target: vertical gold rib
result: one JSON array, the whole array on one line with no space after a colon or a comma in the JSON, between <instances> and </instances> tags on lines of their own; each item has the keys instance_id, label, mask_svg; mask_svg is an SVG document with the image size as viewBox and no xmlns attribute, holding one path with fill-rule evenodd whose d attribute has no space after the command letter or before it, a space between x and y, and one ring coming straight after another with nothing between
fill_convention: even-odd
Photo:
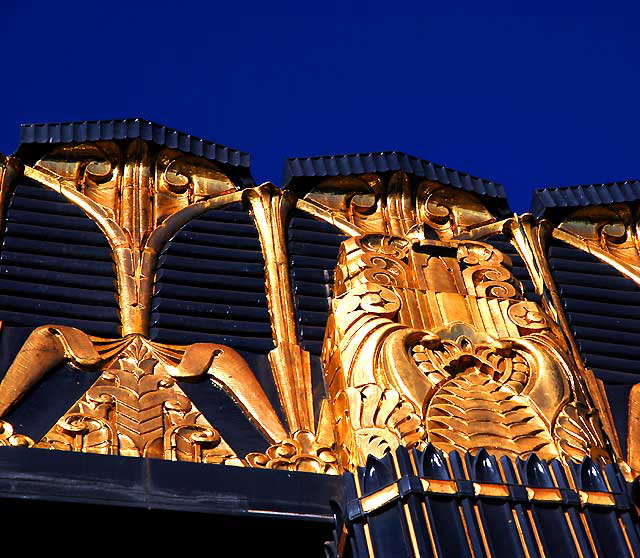
<instances>
[{"instance_id":1,"label":"vertical gold rib","mask_svg":"<svg viewBox=\"0 0 640 558\"><path fill-rule=\"evenodd\" d=\"M427 529L429 540L432 550L434 558L439 558L439 553L436 544L432 526L425 500L426 500L426 494L424 499L421 502L421 506ZM412 466L413 474L419 476L417 465L412 451L409 451L409 458Z\"/></svg>"},{"instance_id":2,"label":"vertical gold rib","mask_svg":"<svg viewBox=\"0 0 640 558\"><path fill-rule=\"evenodd\" d=\"M505 223L505 227L511 234L511 241L524 261L534 284L536 292L541 298L544 308L556 321L569 348L574 361L581 371L594 407L598 409L604 430L619 461L624 458L606 398L601 392L593 373L585 367L579 350L570 327L561 299L552 274L547 255L547 247L550 239L554 237L570 244L571 237L545 220L538 221L532 214L526 214L520 217L516 216Z\"/></svg>"},{"instance_id":3,"label":"vertical gold rib","mask_svg":"<svg viewBox=\"0 0 640 558\"><path fill-rule=\"evenodd\" d=\"M575 529L573 525L570 517L567 511L565 509L564 515L574 543L574 546L580 558L584 558L584 554L577 538L577 534L575 533Z\"/></svg>"},{"instance_id":4,"label":"vertical gold rib","mask_svg":"<svg viewBox=\"0 0 640 558\"><path fill-rule=\"evenodd\" d=\"M541 558L546 558L546 555L537 527L531 508L528 506L526 511L531 525L533 534L541 556Z\"/></svg>"},{"instance_id":5,"label":"vertical gold rib","mask_svg":"<svg viewBox=\"0 0 640 558\"><path fill-rule=\"evenodd\" d=\"M314 422L310 362L310 355L298 345L294 304L289 273L289 265L286 238L286 225L289 213L295 206L296 200L292 191L283 192L270 183L266 183L258 187L243 191L243 199L250 204L253 217L258 231L265 263L265 283L275 347L269 354L272 371L279 395L291 433L300 430L314 431Z\"/></svg>"},{"instance_id":6,"label":"vertical gold rib","mask_svg":"<svg viewBox=\"0 0 640 558\"><path fill-rule=\"evenodd\" d=\"M514 521L516 527L523 552L526 558L530 558L530 554L525 540L523 534L523 528L521 524L520 520L515 509L511 507L511 510Z\"/></svg>"},{"instance_id":7,"label":"vertical gold rib","mask_svg":"<svg viewBox=\"0 0 640 558\"><path fill-rule=\"evenodd\" d=\"M591 547L594 556L598 557L599 555L588 524L588 523L583 511L578 512L578 513Z\"/></svg>"},{"instance_id":8,"label":"vertical gold rib","mask_svg":"<svg viewBox=\"0 0 640 558\"><path fill-rule=\"evenodd\" d=\"M469 531L467 523L465 519L464 513L461 505L456 505L458 510L465 535L467 541L468 547L470 552L473 553L473 545L471 540Z\"/></svg>"},{"instance_id":9,"label":"vertical gold rib","mask_svg":"<svg viewBox=\"0 0 640 558\"><path fill-rule=\"evenodd\" d=\"M409 508L407 503L401 503L408 527L413 551L414 555L419 558L421 555L417 541L415 529ZM395 472L398 479L402 476L397 458L397 454L393 453L392 458Z\"/></svg>"},{"instance_id":10,"label":"vertical gold rib","mask_svg":"<svg viewBox=\"0 0 640 558\"><path fill-rule=\"evenodd\" d=\"M637 475L640 471L640 384L636 384L631 388L628 409L628 436L627 440L628 444L627 459L628 463Z\"/></svg>"},{"instance_id":11,"label":"vertical gold rib","mask_svg":"<svg viewBox=\"0 0 640 558\"><path fill-rule=\"evenodd\" d=\"M492 556L486 535L484 527L479 511L478 503L474 503L472 504L478 525L483 544L487 557L491 558Z\"/></svg>"},{"instance_id":12,"label":"vertical gold rib","mask_svg":"<svg viewBox=\"0 0 640 558\"><path fill-rule=\"evenodd\" d=\"M624 523L619 515L617 517L619 525L625 540L627 547L632 558L636 558L636 556L637 556L629 539Z\"/></svg>"},{"instance_id":13,"label":"vertical gold rib","mask_svg":"<svg viewBox=\"0 0 640 558\"><path fill-rule=\"evenodd\" d=\"M0 153L0 224L4 222L6 207L12 189L13 183L17 178L23 174L24 168L23 164L16 157L6 157Z\"/></svg>"},{"instance_id":14,"label":"vertical gold rib","mask_svg":"<svg viewBox=\"0 0 640 558\"><path fill-rule=\"evenodd\" d=\"M370 530L368 522L364 521L363 528L365 535L365 539L369 555L369 558L375 558ZM357 496L358 498L362 498L363 492L360 483L357 470L353 474L354 478Z\"/></svg>"}]
</instances>

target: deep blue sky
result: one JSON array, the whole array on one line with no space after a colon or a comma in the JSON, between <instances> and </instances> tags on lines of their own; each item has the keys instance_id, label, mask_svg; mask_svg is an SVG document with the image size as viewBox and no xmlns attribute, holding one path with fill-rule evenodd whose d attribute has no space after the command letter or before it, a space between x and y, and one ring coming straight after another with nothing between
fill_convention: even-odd
<instances>
[{"instance_id":1,"label":"deep blue sky","mask_svg":"<svg viewBox=\"0 0 640 558\"><path fill-rule=\"evenodd\" d=\"M254 178L279 183L285 157L397 149L505 184L514 210L526 211L533 188L640 178L640 143L639 2L545 1L340 1L304 2L162 1L96 2L4 0L1 27L0 150L10 154L16 149L19 123L131 117L139 116L251 153Z\"/></svg>"}]
</instances>

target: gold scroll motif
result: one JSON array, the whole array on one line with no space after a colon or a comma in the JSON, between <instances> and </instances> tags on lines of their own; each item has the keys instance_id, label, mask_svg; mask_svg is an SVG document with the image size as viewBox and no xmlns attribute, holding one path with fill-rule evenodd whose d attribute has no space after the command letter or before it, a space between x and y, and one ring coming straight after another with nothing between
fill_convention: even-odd
<instances>
[{"instance_id":1,"label":"gold scroll motif","mask_svg":"<svg viewBox=\"0 0 640 558\"><path fill-rule=\"evenodd\" d=\"M440 238L449 239L468 232L472 228L480 228L488 226L497 221L482 203L472 194L431 181L421 181L416 185L412 184L410 177L404 172L395 172L386 181L378 174L367 174L351 177L338 177L325 180L298 202L299 208L331 223L349 235L356 236L373 232L402 237L417 223L427 224Z\"/></svg>"},{"instance_id":2,"label":"gold scroll motif","mask_svg":"<svg viewBox=\"0 0 640 558\"><path fill-rule=\"evenodd\" d=\"M587 400L577 369L551 321L536 303L524 299L520 283L511 275L509 258L486 243L464 240L433 240L425 237L423 226L418 225L403 238L377 234L353 238L343 242L336 271L335 292L323 355L328 388L333 401L343 462L351 467L364 464L368 453L380 457L400 445L422 447L429 442L444 450L488 450L501 455L524 457L534 452L544 458L580 459L587 455L608 460L608 454L597 413Z\"/></svg>"},{"instance_id":3,"label":"gold scroll motif","mask_svg":"<svg viewBox=\"0 0 640 558\"><path fill-rule=\"evenodd\" d=\"M243 465L241 461L217 431L191 402L168 371L166 358L161 347L135 335L118 354L111 364L106 367L97 381L81 398L43 437L34 447L42 448L137 457L150 457L181 461Z\"/></svg>"},{"instance_id":4,"label":"gold scroll motif","mask_svg":"<svg viewBox=\"0 0 640 558\"><path fill-rule=\"evenodd\" d=\"M191 207L206 208L206 201L220 199L237 192L236 185L211 162L170 149L153 150L148 143L135 139L124 147L114 142L97 142L57 148L35 164L34 169L26 168L25 174L60 193L73 203L81 207L101 228L110 243L116 266L119 304L123 338L130 333L148 334L149 306L151 298L155 265L159 247L184 222L183 216L192 216Z\"/></svg>"},{"instance_id":5,"label":"gold scroll motif","mask_svg":"<svg viewBox=\"0 0 640 558\"><path fill-rule=\"evenodd\" d=\"M102 339L89 336L74 328L59 326L42 326L33 331L7 372L0 385L0 414L4 415L14 404L52 368L66 360L82 369L103 371L95 383L35 446L53 449L238 465L243 463L177 384L176 380L209 377L217 385L229 393L267 439L273 442L284 439L286 434L260 385L244 360L237 352L223 345L199 343L185 347L166 345L150 341L136 334L117 340ZM15 437L3 445L34 445L28 441L23 443L6 427L4 432Z\"/></svg>"},{"instance_id":6,"label":"gold scroll motif","mask_svg":"<svg viewBox=\"0 0 640 558\"><path fill-rule=\"evenodd\" d=\"M163 345L148 340L150 306L157 255L166 241L186 222L200 214L241 200L241 192L213 162L137 140L128 143L100 142L58 147L32 167L24 166L25 175L77 205L100 227L110 244L116 271L122 338L101 340L69 327L50 325L34 329L0 383L0 418L52 368L65 361L84 370L102 373L95 383L38 442L14 433L10 424L1 422L0 445L33 445L55 449L249 466L247 459L241 459L187 397L175 380L207 378L227 392L272 446L287 440L290 433L284 428L262 388L242 356L227 346L203 343L186 346ZM265 466L259 459L255 466Z\"/></svg>"},{"instance_id":7,"label":"gold scroll motif","mask_svg":"<svg viewBox=\"0 0 640 558\"><path fill-rule=\"evenodd\" d=\"M401 171L384 181L378 174L327 180L305 196L298 207L334 224L353 237L342 244L336 270L334 292L323 353L327 386L334 408L341 460L348 469L365 463L368 454L380 457L399 445L421 447L430 442L444 450L477 450L484 447L495 453L515 457L535 453L544 458L580 459L587 455L607 462L611 456L598 414L560 327L538 304L525 299L520 283L513 277L509 258L480 239L508 228L510 221L497 222L475 195L430 181L413 182ZM529 251L525 254L533 261L537 256Z\"/></svg>"},{"instance_id":8,"label":"gold scroll motif","mask_svg":"<svg viewBox=\"0 0 640 558\"><path fill-rule=\"evenodd\" d=\"M580 209L567 216L553 231L553 237L563 241L570 245L587 252L611 266L640 285L640 235L638 229L638 207L630 204L612 204L607 206L592 206Z\"/></svg>"}]
</instances>

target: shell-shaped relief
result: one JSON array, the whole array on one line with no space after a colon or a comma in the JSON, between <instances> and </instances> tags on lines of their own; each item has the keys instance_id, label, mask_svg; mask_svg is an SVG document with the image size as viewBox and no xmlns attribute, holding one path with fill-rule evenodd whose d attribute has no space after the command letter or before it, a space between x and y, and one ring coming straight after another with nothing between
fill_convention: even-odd
<instances>
[{"instance_id":1,"label":"shell-shaped relief","mask_svg":"<svg viewBox=\"0 0 640 558\"><path fill-rule=\"evenodd\" d=\"M475 451L485 447L495 454L504 454L514 457L524 457L533 452L546 459L557 457L557 452L548 428L537 413L533 411L530 400L526 397L519 395L507 385L499 383L476 367L471 366L455 377L445 382L430 402L426 414L426 422L429 441L439 448L448 451L455 449Z\"/></svg>"},{"instance_id":2,"label":"shell-shaped relief","mask_svg":"<svg viewBox=\"0 0 640 558\"><path fill-rule=\"evenodd\" d=\"M507 342L497 342L464 324L457 324L422 339L409 349L419 370L438 388L434 395L425 403L424 417L429 442L446 451L490 449L494 454L525 457L533 452L547 459L559 456L549 426L529 396L523 392L534 378L533 359Z\"/></svg>"},{"instance_id":3,"label":"shell-shaped relief","mask_svg":"<svg viewBox=\"0 0 640 558\"><path fill-rule=\"evenodd\" d=\"M384 389L374 383L357 387L349 387L341 393L335 403L342 419L338 421L338 428L342 437L350 440L342 446L343 460L353 464L363 462L370 455L380 458L393 452L399 445L423 448L426 433L420 412L395 389Z\"/></svg>"}]
</instances>

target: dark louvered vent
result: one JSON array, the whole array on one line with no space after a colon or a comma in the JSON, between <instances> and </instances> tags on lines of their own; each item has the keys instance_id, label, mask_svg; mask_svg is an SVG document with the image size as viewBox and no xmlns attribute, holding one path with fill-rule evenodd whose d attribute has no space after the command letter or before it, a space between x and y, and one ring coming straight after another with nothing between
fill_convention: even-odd
<instances>
[{"instance_id":1,"label":"dark louvered vent","mask_svg":"<svg viewBox=\"0 0 640 558\"><path fill-rule=\"evenodd\" d=\"M292 287L294 291L298 324L298 332L302 347L311 353L312 380L314 387L314 405L317 419L321 402L325 395L324 388L324 376L320 356L322 348L332 293L333 279L340 244L347 238L335 227L324 221L317 220L303 212L295 211L292 216L288 232L288 248L290 263Z\"/></svg>"},{"instance_id":2,"label":"dark louvered vent","mask_svg":"<svg viewBox=\"0 0 640 558\"><path fill-rule=\"evenodd\" d=\"M257 231L249 214L238 203L221 210L212 210L185 225L165 247L159 259L155 290L152 304L151 337L160 342L183 344L206 342L226 344L238 350L266 354L273 348L273 344L264 283L264 263Z\"/></svg>"},{"instance_id":3,"label":"dark louvered vent","mask_svg":"<svg viewBox=\"0 0 640 558\"><path fill-rule=\"evenodd\" d=\"M513 265L512 270L513 276L522 282L524 289L526 298L536 302L540 302L540 298L536 293L528 271L524 262L514 246L502 235L498 235L484 241L506 254L512 261Z\"/></svg>"},{"instance_id":4,"label":"dark louvered vent","mask_svg":"<svg viewBox=\"0 0 640 558\"><path fill-rule=\"evenodd\" d=\"M623 451L626 451L627 427L627 411L629 392L632 385L640 381L640 290L633 281L623 276L613 268L587 253L555 240L550 248L549 259L554 279L560 294L566 314L584 362L604 383Z\"/></svg>"},{"instance_id":5,"label":"dark louvered vent","mask_svg":"<svg viewBox=\"0 0 640 558\"><path fill-rule=\"evenodd\" d=\"M329 302L332 292L333 277L340 245L347 237L329 223L315 219L297 210L293 215L289 227L289 243L288 248L291 267L292 282L296 303L300 337L303 348L318 357L321 352L329 308Z\"/></svg>"},{"instance_id":6,"label":"dark louvered vent","mask_svg":"<svg viewBox=\"0 0 640 558\"><path fill-rule=\"evenodd\" d=\"M640 291L633 281L623 276L613 268L585 252L555 241L550 248L550 265L570 323L586 365L607 383L619 384L636 383L640 378Z\"/></svg>"},{"instance_id":7,"label":"dark louvered vent","mask_svg":"<svg viewBox=\"0 0 640 558\"><path fill-rule=\"evenodd\" d=\"M119 337L119 326L113 266L108 242L97 226L81 210L56 193L25 181L16 187L10 199L0 258L0 319L7 326L36 326L50 324L74 326L89 334L111 338Z\"/></svg>"},{"instance_id":8,"label":"dark louvered vent","mask_svg":"<svg viewBox=\"0 0 640 558\"><path fill-rule=\"evenodd\" d=\"M240 204L234 204L221 210L213 210L191 221L175 234L162 251L158 264L154 296L152 300L151 338L159 342L182 345L189 345L200 342L224 344L240 352L255 374L277 412L281 411L267 356L274 347L265 290L264 263L257 231L250 215ZM204 415L210 418L225 438L240 455L253 451L263 451L269 445L234 402L219 389L212 389L208 382L195 383L181 382L181 386Z\"/></svg>"}]
</instances>

